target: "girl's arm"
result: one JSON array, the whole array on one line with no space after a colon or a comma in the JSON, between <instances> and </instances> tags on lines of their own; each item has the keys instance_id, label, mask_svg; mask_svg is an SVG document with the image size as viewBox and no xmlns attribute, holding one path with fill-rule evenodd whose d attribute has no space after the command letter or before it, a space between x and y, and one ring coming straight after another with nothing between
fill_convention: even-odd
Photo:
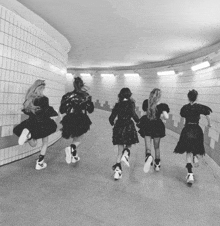
<instances>
[{"instance_id":1,"label":"girl's arm","mask_svg":"<svg viewBox=\"0 0 220 226\"><path fill-rule=\"evenodd\" d=\"M211 127L211 120L210 115L206 115L206 118L208 123L208 127Z\"/></svg>"},{"instance_id":2,"label":"girl's arm","mask_svg":"<svg viewBox=\"0 0 220 226\"><path fill-rule=\"evenodd\" d=\"M165 119L168 119L169 118L169 114L165 111L164 112L163 110L162 115Z\"/></svg>"},{"instance_id":3,"label":"girl's arm","mask_svg":"<svg viewBox=\"0 0 220 226\"><path fill-rule=\"evenodd\" d=\"M118 109L118 104L116 104L112 110L112 112L109 118L109 121L112 126L114 125L114 121L118 113L117 107Z\"/></svg>"}]
</instances>

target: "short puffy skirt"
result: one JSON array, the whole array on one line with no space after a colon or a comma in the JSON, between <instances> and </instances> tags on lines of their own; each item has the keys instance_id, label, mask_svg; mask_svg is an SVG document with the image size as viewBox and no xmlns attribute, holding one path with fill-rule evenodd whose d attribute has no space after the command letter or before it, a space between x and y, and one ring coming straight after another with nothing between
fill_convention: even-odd
<instances>
[{"instance_id":1,"label":"short puffy skirt","mask_svg":"<svg viewBox=\"0 0 220 226\"><path fill-rule=\"evenodd\" d=\"M145 115L141 117L140 122L138 125L138 127L141 129L138 131L141 136L141 137L150 136L152 138L160 138L165 137L165 126L161 119L151 120L148 119L146 115Z\"/></svg>"},{"instance_id":2,"label":"short puffy skirt","mask_svg":"<svg viewBox=\"0 0 220 226\"><path fill-rule=\"evenodd\" d=\"M54 120L48 117L48 118L41 119L41 120L34 117L30 117L26 120L25 120L18 125L13 129L14 134L15 134L19 137L24 129L26 128L30 131L32 140L33 139L37 139L44 138L50 135L56 131L57 127L57 125Z\"/></svg>"},{"instance_id":3,"label":"short puffy skirt","mask_svg":"<svg viewBox=\"0 0 220 226\"><path fill-rule=\"evenodd\" d=\"M126 122L122 122L116 121L116 122L113 128L113 135L112 139L113 145L131 145L137 143L139 143L139 141L136 129L133 121L131 120L130 120Z\"/></svg>"},{"instance_id":4,"label":"short puffy skirt","mask_svg":"<svg viewBox=\"0 0 220 226\"><path fill-rule=\"evenodd\" d=\"M193 155L205 155L204 141L204 137L203 132L201 128L198 124L187 124L183 129L180 135L179 141L178 141L177 145L174 150L174 153L177 153L182 154L186 152L187 153L193 153Z\"/></svg>"},{"instance_id":5,"label":"short puffy skirt","mask_svg":"<svg viewBox=\"0 0 220 226\"><path fill-rule=\"evenodd\" d=\"M62 137L66 139L77 137L78 137L84 134L89 130L92 123L90 119L87 114L82 113L74 114L76 113L71 113L66 115L65 115L62 120L61 123L63 127L61 130L62 130Z\"/></svg>"}]
</instances>

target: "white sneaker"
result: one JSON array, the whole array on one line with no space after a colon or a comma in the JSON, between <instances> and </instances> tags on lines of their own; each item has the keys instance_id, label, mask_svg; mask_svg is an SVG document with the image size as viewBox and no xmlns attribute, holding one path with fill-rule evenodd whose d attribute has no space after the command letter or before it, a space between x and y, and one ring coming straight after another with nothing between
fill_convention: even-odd
<instances>
[{"instance_id":1,"label":"white sneaker","mask_svg":"<svg viewBox=\"0 0 220 226\"><path fill-rule=\"evenodd\" d=\"M114 175L114 179L117 180L122 178L122 171L118 168L120 167L116 167Z\"/></svg>"},{"instance_id":2,"label":"white sneaker","mask_svg":"<svg viewBox=\"0 0 220 226\"><path fill-rule=\"evenodd\" d=\"M187 180L187 184L193 184L194 182L194 177L193 173L188 173L186 178Z\"/></svg>"},{"instance_id":3,"label":"white sneaker","mask_svg":"<svg viewBox=\"0 0 220 226\"><path fill-rule=\"evenodd\" d=\"M155 162L154 167L155 171L159 172L160 170L161 165L159 161L159 164L156 164Z\"/></svg>"},{"instance_id":4,"label":"white sneaker","mask_svg":"<svg viewBox=\"0 0 220 226\"><path fill-rule=\"evenodd\" d=\"M199 160L197 156L195 156L197 155L193 156L193 159L194 167L198 167L199 165Z\"/></svg>"},{"instance_id":5,"label":"white sneaker","mask_svg":"<svg viewBox=\"0 0 220 226\"><path fill-rule=\"evenodd\" d=\"M150 169L150 167L153 161L153 157L150 155L149 154L145 161L144 168L145 169L143 169L145 173L148 173Z\"/></svg>"},{"instance_id":6,"label":"white sneaker","mask_svg":"<svg viewBox=\"0 0 220 226\"><path fill-rule=\"evenodd\" d=\"M46 168L47 166L47 165L44 161L43 159L40 163L37 159L36 164L35 170L36 168L36 170L40 170Z\"/></svg>"},{"instance_id":7,"label":"white sneaker","mask_svg":"<svg viewBox=\"0 0 220 226\"><path fill-rule=\"evenodd\" d=\"M122 160L129 168L130 166L129 161L129 157L128 152L129 151L125 150L121 158L121 162Z\"/></svg>"},{"instance_id":8,"label":"white sneaker","mask_svg":"<svg viewBox=\"0 0 220 226\"><path fill-rule=\"evenodd\" d=\"M76 163L76 162L80 161L80 158L77 153L75 156L72 156L72 163Z\"/></svg>"},{"instance_id":9,"label":"white sneaker","mask_svg":"<svg viewBox=\"0 0 220 226\"><path fill-rule=\"evenodd\" d=\"M18 144L21 145L23 145L30 137L31 139L31 135L28 129L25 128L25 130L24 128L18 140Z\"/></svg>"},{"instance_id":10,"label":"white sneaker","mask_svg":"<svg viewBox=\"0 0 220 226\"><path fill-rule=\"evenodd\" d=\"M69 164L70 164L72 160L71 148L70 147L66 147L65 150L66 155L66 159L65 159L68 165Z\"/></svg>"}]
</instances>

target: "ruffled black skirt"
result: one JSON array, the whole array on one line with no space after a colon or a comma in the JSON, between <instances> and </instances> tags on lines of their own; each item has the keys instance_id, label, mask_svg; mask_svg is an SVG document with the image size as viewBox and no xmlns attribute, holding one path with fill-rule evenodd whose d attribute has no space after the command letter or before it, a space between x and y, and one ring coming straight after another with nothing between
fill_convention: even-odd
<instances>
[{"instance_id":1,"label":"ruffled black skirt","mask_svg":"<svg viewBox=\"0 0 220 226\"><path fill-rule=\"evenodd\" d=\"M56 125L55 121L50 118L38 119L34 117L30 117L19 124L13 129L14 134L15 134L19 137L24 129L26 128L30 131L32 140L33 139L37 139L44 138L50 135L55 132L57 128L57 123Z\"/></svg>"},{"instance_id":2,"label":"ruffled black skirt","mask_svg":"<svg viewBox=\"0 0 220 226\"><path fill-rule=\"evenodd\" d=\"M61 130L62 130L62 137L66 139L77 137L78 137L84 134L89 130L92 123L90 119L87 114L81 113L75 114L77 113L71 113L66 115L65 115L62 120L61 123L63 127Z\"/></svg>"},{"instance_id":3,"label":"ruffled black skirt","mask_svg":"<svg viewBox=\"0 0 220 226\"><path fill-rule=\"evenodd\" d=\"M148 119L146 115L145 115L141 117L140 122L138 125L138 127L141 129L138 131L141 136L141 137L150 136L152 138L160 138L165 137L165 126L161 119L151 120Z\"/></svg>"},{"instance_id":4,"label":"ruffled black skirt","mask_svg":"<svg viewBox=\"0 0 220 226\"><path fill-rule=\"evenodd\" d=\"M195 155L205 155L204 141L204 137L203 132L201 128L198 124L189 124L185 126L182 131L178 142L176 147L174 151L174 153L177 153L182 154L186 152L188 153L192 153Z\"/></svg>"},{"instance_id":5,"label":"ruffled black skirt","mask_svg":"<svg viewBox=\"0 0 220 226\"><path fill-rule=\"evenodd\" d=\"M113 145L131 145L137 143L139 143L139 141L136 129L133 121L132 120L128 120L130 121L124 123L117 121L116 122L114 127L113 128L113 135L112 139Z\"/></svg>"}]
</instances>

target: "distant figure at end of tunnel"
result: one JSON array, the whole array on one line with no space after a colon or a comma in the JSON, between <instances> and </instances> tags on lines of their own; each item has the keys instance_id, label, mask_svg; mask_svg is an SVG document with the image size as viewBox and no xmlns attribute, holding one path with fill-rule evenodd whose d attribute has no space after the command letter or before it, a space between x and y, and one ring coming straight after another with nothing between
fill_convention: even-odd
<instances>
[{"instance_id":1,"label":"distant figure at end of tunnel","mask_svg":"<svg viewBox=\"0 0 220 226\"><path fill-rule=\"evenodd\" d=\"M198 166L198 155L202 155L201 156L205 155L204 141L204 137L203 132L200 126L199 125L200 115L205 115L208 123L208 127L211 127L210 114L212 111L210 108L204 105L197 103L196 102L198 96L198 92L197 91L193 89L188 92L188 97L189 103L185 105L181 108L180 113L181 117L185 118L185 125L180 135L180 137L176 147L175 148L174 153L177 153L182 154L186 152L186 167L188 172L187 175L186 179L188 184L192 184L194 181L194 176L192 171L193 165L194 163L194 166Z\"/></svg>"},{"instance_id":2,"label":"distant figure at end of tunnel","mask_svg":"<svg viewBox=\"0 0 220 226\"><path fill-rule=\"evenodd\" d=\"M66 158L66 162L69 164L78 162L80 159L77 152L77 148L81 142L82 136L84 134L89 130L92 123L86 112L91 113L94 111L94 105L92 101L92 98L87 91L87 90L83 81L80 77L76 77L73 82L74 90L65 94L62 98L60 108L60 114L66 114L61 121L62 127L63 125L62 132L62 137L66 139L73 138L71 146L65 148Z\"/></svg>"}]
</instances>

